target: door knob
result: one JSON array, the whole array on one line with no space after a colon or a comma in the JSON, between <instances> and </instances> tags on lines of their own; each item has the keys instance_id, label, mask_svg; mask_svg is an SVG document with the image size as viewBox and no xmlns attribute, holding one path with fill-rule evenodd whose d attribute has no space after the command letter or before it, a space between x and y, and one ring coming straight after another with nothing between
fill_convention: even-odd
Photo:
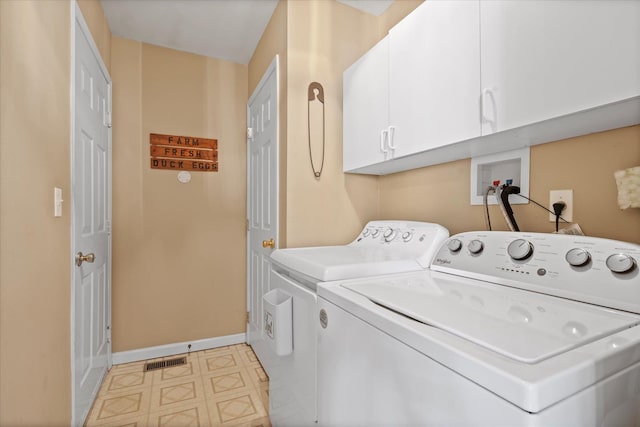
<instances>
[{"instance_id":1,"label":"door knob","mask_svg":"<svg viewBox=\"0 0 640 427\"><path fill-rule=\"evenodd\" d=\"M273 238L269 240L263 240L262 244L263 248L268 248L266 247L275 248L275 242Z\"/></svg>"},{"instance_id":2,"label":"door knob","mask_svg":"<svg viewBox=\"0 0 640 427\"><path fill-rule=\"evenodd\" d=\"M90 254L83 255L81 251L76 254L75 261L76 264L79 268L81 266L83 262L93 263L95 260L95 255L92 253L88 253Z\"/></svg>"}]
</instances>

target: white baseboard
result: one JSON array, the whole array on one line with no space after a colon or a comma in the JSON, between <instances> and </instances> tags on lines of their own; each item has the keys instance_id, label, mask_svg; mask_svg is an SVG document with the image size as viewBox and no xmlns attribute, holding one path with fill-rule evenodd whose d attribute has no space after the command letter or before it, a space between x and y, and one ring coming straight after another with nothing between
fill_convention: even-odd
<instances>
[{"instance_id":1,"label":"white baseboard","mask_svg":"<svg viewBox=\"0 0 640 427\"><path fill-rule=\"evenodd\" d=\"M169 356L178 354L187 353L189 350L188 345L191 345L190 351L198 351L246 342L246 333L238 334L178 343L169 344L132 350L112 353L112 363L114 365Z\"/></svg>"}]
</instances>

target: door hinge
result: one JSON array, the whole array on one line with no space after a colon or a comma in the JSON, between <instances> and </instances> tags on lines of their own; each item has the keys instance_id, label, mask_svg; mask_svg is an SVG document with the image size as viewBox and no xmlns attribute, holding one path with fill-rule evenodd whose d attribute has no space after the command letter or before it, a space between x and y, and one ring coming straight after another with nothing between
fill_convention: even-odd
<instances>
[{"instance_id":1,"label":"door hinge","mask_svg":"<svg viewBox=\"0 0 640 427\"><path fill-rule=\"evenodd\" d=\"M246 322L247 324L250 323L250 313L248 310L246 313Z\"/></svg>"},{"instance_id":2,"label":"door hinge","mask_svg":"<svg viewBox=\"0 0 640 427\"><path fill-rule=\"evenodd\" d=\"M110 111L107 111L105 108L103 115L103 125L109 128L113 127L112 126L112 115Z\"/></svg>"},{"instance_id":3,"label":"door hinge","mask_svg":"<svg viewBox=\"0 0 640 427\"><path fill-rule=\"evenodd\" d=\"M113 127L112 126L112 115L110 109L110 102L107 101L107 99L103 99L102 105L103 115L103 125L109 128Z\"/></svg>"},{"instance_id":4,"label":"door hinge","mask_svg":"<svg viewBox=\"0 0 640 427\"><path fill-rule=\"evenodd\" d=\"M254 131L252 127L248 127L247 130L247 140L249 141L253 139L254 137Z\"/></svg>"}]
</instances>

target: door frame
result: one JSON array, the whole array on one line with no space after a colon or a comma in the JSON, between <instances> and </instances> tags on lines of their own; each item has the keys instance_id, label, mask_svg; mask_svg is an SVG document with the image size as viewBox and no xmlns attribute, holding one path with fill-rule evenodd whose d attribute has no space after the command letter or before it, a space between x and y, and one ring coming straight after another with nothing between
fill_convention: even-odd
<instances>
[{"instance_id":1,"label":"door frame","mask_svg":"<svg viewBox=\"0 0 640 427\"><path fill-rule=\"evenodd\" d=\"M70 310L71 382L71 426L81 425L86 421L76 419L75 360L75 342L76 338L75 331L75 301L77 285L75 281L75 218L73 214L74 201L73 197L76 180L74 167L75 161L75 147L77 143L75 136L76 114L75 96L76 92L75 86L76 78L75 66L76 56L76 23L88 41L92 52L96 58L101 72L106 79L108 88L107 97L109 120L107 142L108 146L107 155L108 166L106 171L107 179L107 211L106 226L108 230L108 242L106 275L107 297L105 311L107 315L109 328L108 335L107 368L111 369L112 363L111 330L111 317L112 241L112 130L111 126L112 98L112 80L109 72L96 45L90 30L84 18L80 8L76 0L71 0L70 5L71 24L70 51L70 151L70 168L71 184L68 198L71 202L69 210L71 218L70 225L71 251L69 255L71 276L70 280L71 292Z\"/></svg>"},{"instance_id":2,"label":"door frame","mask_svg":"<svg viewBox=\"0 0 640 427\"><path fill-rule=\"evenodd\" d=\"M246 309L247 313L246 322L246 332L248 342L249 328L249 313L251 294L250 258L251 248L251 233L249 223L251 197L250 160L251 152L249 149L249 143L250 106L261 90L266 84L272 74L275 74L276 84L276 100L275 117L276 135L275 154L276 160L275 175L275 208L276 212L275 217L276 224L275 231L275 240L276 244L275 248L279 248L280 226L280 128L280 81L279 56L277 53L264 73L247 102L246 109L247 136L246 165L246 179L247 183L246 200L246 222L247 226L246 253Z\"/></svg>"}]
</instances>

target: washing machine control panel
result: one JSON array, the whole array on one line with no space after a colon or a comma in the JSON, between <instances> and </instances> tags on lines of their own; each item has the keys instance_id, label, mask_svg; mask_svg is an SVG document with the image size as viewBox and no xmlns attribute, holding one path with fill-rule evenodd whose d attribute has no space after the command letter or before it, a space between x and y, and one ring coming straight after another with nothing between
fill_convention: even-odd
<instances>
[{"instance_id":1,"label":"washing machine control panel","mask_svg":"<svg viewBox=\"0 0 640 427\"><path fill-rule=\"evenodd\" d=\"M431 268L433 270L486 281L633 312L640 314L640 245L626 242L583 236L539 233L507 232L464 232L451 237L442 244L432 261Z\"/></svg>"}]
</instances>

